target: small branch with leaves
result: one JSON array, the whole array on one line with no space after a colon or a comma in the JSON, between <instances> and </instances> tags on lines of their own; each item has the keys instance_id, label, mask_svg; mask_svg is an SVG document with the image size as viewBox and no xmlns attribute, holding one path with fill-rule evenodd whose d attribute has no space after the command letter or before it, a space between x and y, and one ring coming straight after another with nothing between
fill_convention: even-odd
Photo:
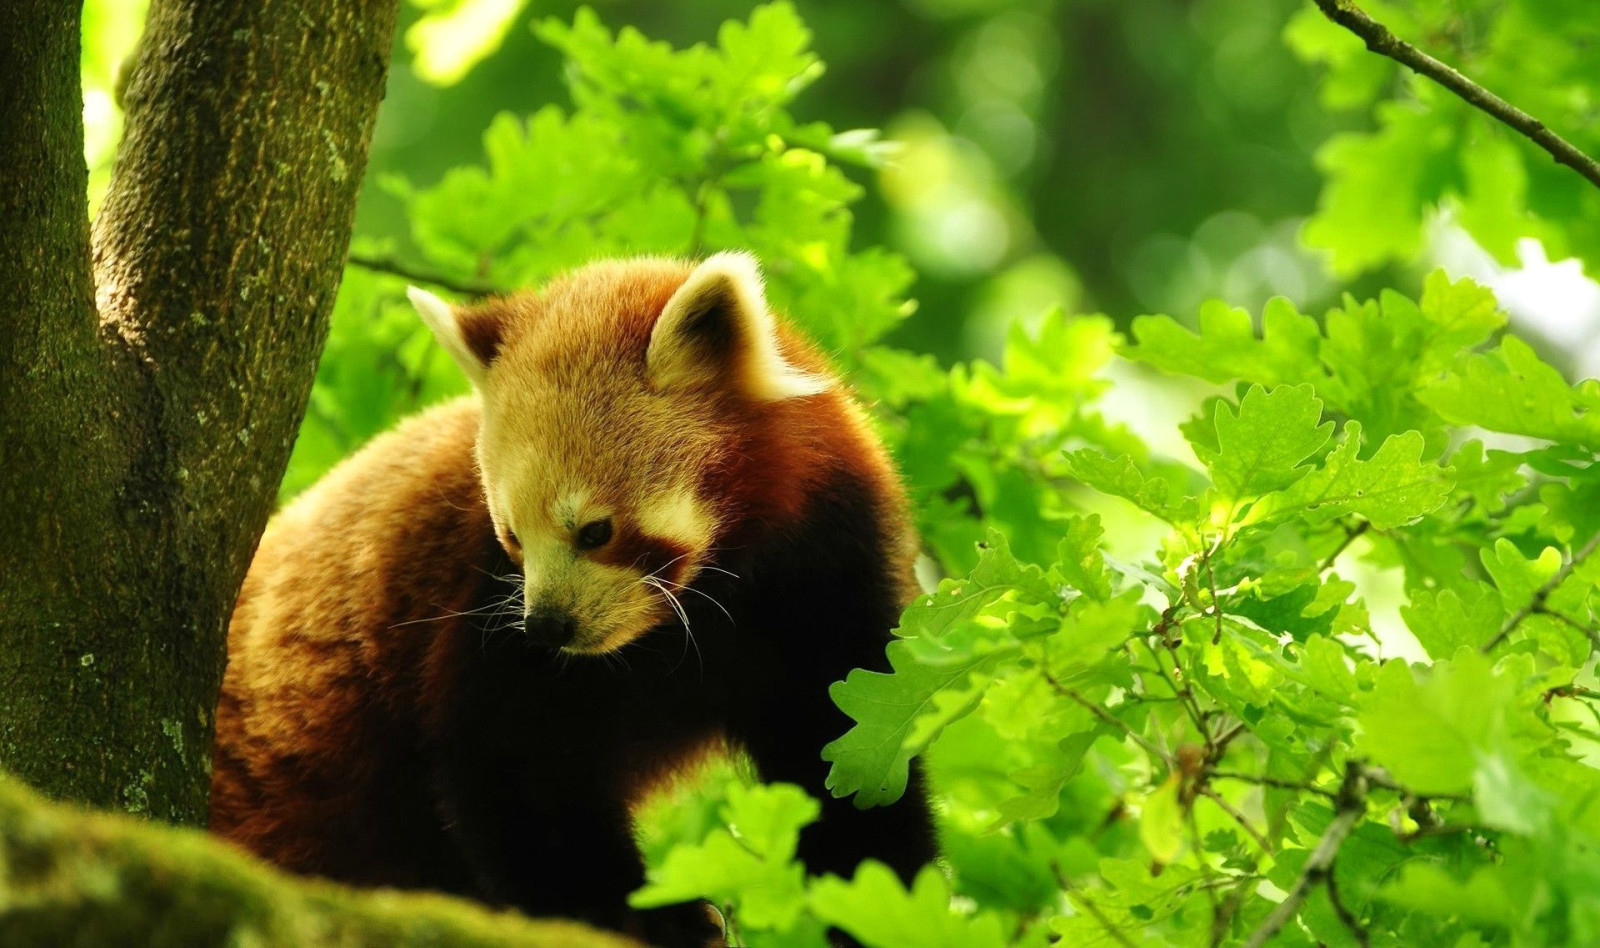
<instances>
[{"instance_id":1,"label":"small branch with leaves","mask_svg":"<svg viewBox=\"0 0 1600 948\"><path fill-rule=\"evenodd\" d=\"M1335 862L1344 841L1366 814L1367 770L1360 762L1346 762L1344 779L1337 797L1334 818L1323 834L1288 894L1251 935L1246 948L1262 948L1294 917L1315 886L1329 884ZM1352 931L1363 931L1357 926Z\"/></svg>"},{"instance_id":2,"label":"small branch with leaves","mask_svg":"<svg viewBox=\"0 0 1600 948\"><path fill-rule=\"evenodd\" d=\"M1313 0L1326 17L1360 37L1371 51L1387 57L1440 84L1471 105L1532 141L1552 156L1556 162L1571 168L1595 186L1600 188L1600 163L1547 127L1539 120L1474 82L1452 67L1400 39L1350 0Z\"/></svg>"},{"instance_id":3,"label":"small branch with leaves","mask_svg":"<svg viewBox=\"0 0 1600 948\"><path fill-rule=\"evenodd\" d=\"M1525 621L1533 615L1550 615L1562 621L1571 622L1569 618L1548 609L1547 604L1548 597L1568 579L1576 569L1581 564L1600 547L1600 532L1598 532L1579 550L1547 581L1534 592L1528 603L1507 619L1499 631L1482 646L1482 653L1490 652L1504 641ZM1593 638L1594 633L1580 626L1580 630L1585 631Z\"/></svg>"}]
</instances>

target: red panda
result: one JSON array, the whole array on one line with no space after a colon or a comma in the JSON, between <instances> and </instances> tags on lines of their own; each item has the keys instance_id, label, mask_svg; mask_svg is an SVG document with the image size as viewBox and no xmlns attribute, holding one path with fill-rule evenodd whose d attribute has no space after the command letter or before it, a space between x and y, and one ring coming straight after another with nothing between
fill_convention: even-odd
<instances>
[{"instance_id":1,"label":"red panda","mask_svg":"<svg viewBox=\"0 0 1600 948\"><path fill-rule=\"evenodd\" d=\"M823 818L803 834L800 854L812 871L849 873L863 857L882 859L906 880L935 853L919 775L900 805L865 812L827 792L821 747L850 726L827 692L854 667L882 668L889 634L913 589L914 541L897 475L863 412L818 352L770 314L753 258L724 252L697 264L650 258L590 264L544 287L461 309L413 288L417 311L472 382L476 395L431 409L373 441L278 514L262 539L234 611L217 725L210 822L214 831L289 869L351 882L444 890L542 915L574 916L667 945L707 943L703 906L634 914L625 899L644 880L629 809L656 782L723 741L746 750L764 780L795 782L824 802Z\"/></svg>"}]
</instances>

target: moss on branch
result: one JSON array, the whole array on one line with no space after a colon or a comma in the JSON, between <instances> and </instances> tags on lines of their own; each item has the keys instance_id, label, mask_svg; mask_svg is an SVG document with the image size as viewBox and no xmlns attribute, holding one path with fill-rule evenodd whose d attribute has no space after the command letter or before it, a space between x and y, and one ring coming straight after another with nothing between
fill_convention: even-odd
<instances>
[{"instance_id":1,"label":"moss on branch","mask_svg":"<svg viewBox=\"0 0 1600 948\"><path fill-rule=\"evenodd\" d=\"M68 945L83 948L137 945L155 948L234 945L254 948L340 946L525 946L529 948L623 948L637 943L572 922L532 920L443 896L382 890L360 891L316 880L294 879L199 831L146 823L129 817L86 811L47 801L9 777L0 774L0 946Z\"/></svg>"}]
</instances>

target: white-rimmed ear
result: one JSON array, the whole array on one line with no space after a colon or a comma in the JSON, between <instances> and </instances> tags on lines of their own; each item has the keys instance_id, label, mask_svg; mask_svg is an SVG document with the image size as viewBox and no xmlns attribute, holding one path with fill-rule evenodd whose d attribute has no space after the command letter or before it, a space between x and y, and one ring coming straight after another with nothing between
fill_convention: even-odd
<instances>
[{"instance_id":1,"label":"white-rimmed ear","mask_svg":"<svg viewBox=\"0 0 1600 948\"><path fill-rule=\"evenodd\" d=\"M765 302L759 267L752 255L723 251L702 261L669 300L652 330L646 361L648 379L657 389L704 388L730 384L755 400L770 401L815 394L828 388L827 379L800 371L786 362L779 351L775 322Z\"/></svg>"},{"instance_id":2,"label":"white-rimmed ear","mask_svg":"<svg viewBox=\"0 0 1600 948\"><path fill-rule=\"evenodd\" d=\"M415 286L408 286L407 295L421 319L433 333L440 345L451 355L475 387L481 387L489 365L498 351L501 333L498 318L485 312L458 309L436 295Z\"/></svg>"}]
</instances>

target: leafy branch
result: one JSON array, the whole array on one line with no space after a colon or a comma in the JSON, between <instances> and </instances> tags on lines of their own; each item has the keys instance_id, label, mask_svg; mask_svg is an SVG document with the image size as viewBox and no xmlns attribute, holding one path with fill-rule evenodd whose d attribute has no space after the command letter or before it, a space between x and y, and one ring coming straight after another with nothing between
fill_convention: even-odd
<instances>
[{"instance_id":1,"label":"leafy branch","mask_svg":"<svg viewBox=\"0 0 1600 948\"><path fill-rule=\"evenodd\" d=\"M1600 547L1600 532L1598 532L1561 567L1554 575L1534 592L1528 603L1507 619L1498 632L1482 646L1482 652L1487 654L1499 645L1530 617L1537 614L1550 615L1563 621L1572 622L1569 618L1548 609L1547 598L1570 577L1576 568ZM1591 630L1579 628L1593 640L1594 634Z\"/></svg>"},{"instance_id":2,"label":"leafy branch","mask_svg":"<svg viewBox=\"0 0 1600 948\"><path fill-rule=\"evenodd\" d=\"M1261 775L1255 775L1225 771L1211 771L1208 778L1215 780L1232 780L1303 793L1320 795L1332 800L1338 798L1335 793L1312 785L1289 780Z\"/></svg>"},{"instance_id":3,"label":"leafy branch","mask_svg":"<svg viewBox=\"0 0 1600 948\"><path fill-rule=\"evenodd\" d=\"M1594 185L1600 188L1600 163L1545 126L1542 122L1474 82L1452 67L1400 39L1350 0L1313 0L1326 17L1360 37L1371 51L1387 57L1440 84L1470 104L1526 137L1549 153L1557 163L1570 167Z\"/></svg>"},{"instance_id":4,"label":"leafy branch","mask_svg":"<svg viewBox=\"0 0 1600 948\"><path fill-rule=\"evenodd\" d=\"M1105 914L1094 901L1081 891L1062 870L1058 864L1052 863L1052 869L1063 892L1078 895L1078 900L1072 903L1082 908L1090 915L1110 938L1125 948L1134 948L1134 944Z\"/></svg>"},{"instance_id":5,"label":"leafy branch","mask_svg":"<svg viewBox=\"0 0 1600 948\"><path fill-rule=\"evenodd\" d=\"M1246 948L1263 948L1297 912L1313 888L1320 884L1331 884L1333 866L1345 839L1366 814L1367 771L1361 763L1351 761L1346 763L1345 774L1337 799L1335 815L1305 864L1295 884L1285 898L1252 934Z\"/></svg>"}]
</instances>

